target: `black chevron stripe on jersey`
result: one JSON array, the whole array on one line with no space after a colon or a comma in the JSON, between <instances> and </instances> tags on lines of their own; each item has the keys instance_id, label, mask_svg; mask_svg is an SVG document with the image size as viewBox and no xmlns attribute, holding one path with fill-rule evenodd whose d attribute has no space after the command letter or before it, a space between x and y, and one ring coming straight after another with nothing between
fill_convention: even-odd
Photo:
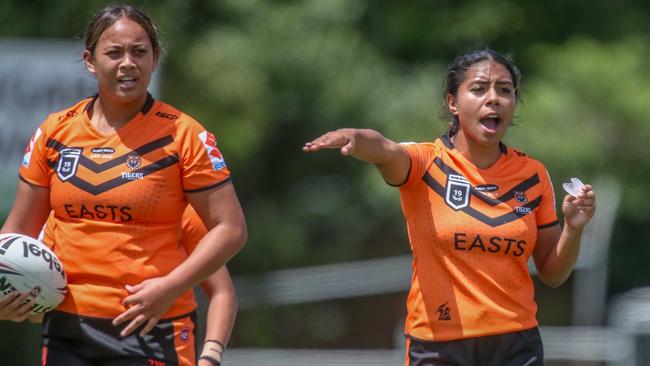
<instances>
[{"instance_id":1,"label":"black chevron stripe on jersey","mask_svg":"<svg viewBox=\"0 0 650 366\"><path fill-rule=\"evenodd\" d=\"M526 191L540 182L538 175L534 173L534 175L526 179L499 197L495 198L490 197L475 189L472 185L470 189L471 194L491 206L495 206L501 203L504 203L514 198L514 192L524 192ZM434 158L434 164L446 175L452 174L457 175L462 175L447 165L439 158Z\"/></svg>"},{"instance_id":2,"label":"black chevron stripe on jersey","mask_svg":"<svg viewBox=\"0 0 650 366\"><path fill-rule=\"evenodd\" d=\"M131 180L125 179L120 176L107 181L98 185L92 184L82 179L77 176L73 176L66 181L81 189L93 195L98 195L112 189L133 181ZM142 173L143 177L154 172L175 164L179 162L179 157L177 153L172 155L168 156L139 169L131 171L130 173ZM57 161L48 163L52 169L56 169Z\"/></svg>"},{"instance_id":3,"label":"black chevron stripe on jersey","mask_svg":"<svg viewBox=\"0 0 650 366\"><path fill-rule=\"evenodd\" d=\"M492 218L475 209L470 206L467 206L459 210L466 214L492 227L503 225L516 220L526 215L528 213L521 213L514 210L503 215ZM427 172L426 172L422 179L431 189L444 199L445 197L445 188L441 185ZM531 211L538 207L541 202L541 196L540 196L521 207L529 208Z\"/></svg>"},{"instance_id":4,"label":"black chevron stripe on jersey","mask_svg":"<svg viewBox=\"0 0 650 366\"><path fill-rule=\"evenodd\" d=\"M128 153L100 164L97 163L82 155L79 160L79 164L85 167L95 173L99 173L125 163L129 156L135 153L139 155L143 155L172 143L174 138L170 135L166 136L150 142ZM69 147L53 139L48 139L46 146L59 151Z\"/></svg>"}]
</instances>

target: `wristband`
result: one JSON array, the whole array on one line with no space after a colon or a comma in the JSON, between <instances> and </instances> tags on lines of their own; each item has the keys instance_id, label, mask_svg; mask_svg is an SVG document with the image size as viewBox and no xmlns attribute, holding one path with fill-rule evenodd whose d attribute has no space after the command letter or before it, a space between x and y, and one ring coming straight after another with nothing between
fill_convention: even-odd
<instances>
[{"instance_id":1,"label":"wristband","mask_svg":"<svg viewBox=\"0 0 650 366\"><path fill-rule=\"evenodd\" d=\"M220 352L223 352L225 349L225 347L220 341L212 339L206 339L204 343L215 343L219 345L221 349Z\"/></svg>"},{"instance_id":2,"label":"wristband","mask_svg":"<svg viewBox=\"0 0 650 366\"><path fill-rule=\"evenodd\" d=\"M206 340L204 345L203 350L199 359L204 359L209 361L215 366L220 366L221 362L222 354L224 350L224 347L222 343L216 340Z\"/></svg>"}]
</instances>

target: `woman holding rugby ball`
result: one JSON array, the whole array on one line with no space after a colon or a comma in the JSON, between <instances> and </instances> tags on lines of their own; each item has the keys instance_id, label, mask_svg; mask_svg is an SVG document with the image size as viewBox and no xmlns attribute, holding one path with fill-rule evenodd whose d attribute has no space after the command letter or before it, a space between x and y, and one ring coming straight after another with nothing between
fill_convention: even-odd
<instances>
[{"instance_id":1,"label":"woman holding rugby ball","mask_svg":"<svg viewBox=\"0 0 650 366\"><path fill-rule=\"evenodd\" d=\"M62 111L51 114L36 131L21 167L16 199L2 230L36 237L45 223L45 241L61 260L68 276L68 294L58 308L46 314L43 323L43 366L126 365L196 365L195 308L192 287L209 277L242 248L247 237L245 220L225 163L216 145L216 138L195 120L177 109L152 97L146 90L161 53L156 27L145 13L131 5L108 6L92 20L87 29L83 57L85 68L98 79L98 94ZM180 244L182 214L189 203L208 230L190 254ZM26 306L17 306L18 321L25 315ZM25 295L7 300L15 307Z\"/></svg>"}]
</instances>

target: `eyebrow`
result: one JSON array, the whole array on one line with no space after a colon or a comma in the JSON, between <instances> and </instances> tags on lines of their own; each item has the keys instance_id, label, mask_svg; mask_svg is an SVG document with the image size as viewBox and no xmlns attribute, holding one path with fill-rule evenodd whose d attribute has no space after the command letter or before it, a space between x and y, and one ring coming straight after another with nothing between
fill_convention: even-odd
<instances>
[{"instance_id":1,"label":"eyebrow","mask_svg":"<svg viewBox=\"0 0 650 366\"><path fill-rule=\"evenodd\" d=\"M486 84L490 83L490 81L485 79L478 78L470 81L470 83L482 84ZM496 81L496 84L507 84L514 85L514 83L510 80L505 79L501 79Z\"/></svg>"},{"instance_id":2,"label":"eyebrow","mask_svg":"<svg viewBox=\"0 0 650 366\"><path fill-rule=\"evenodd\" d=\"M104 45L104 49L116 48L120 49L125 47L121 44L116 43L112 43L105 46ZM145 47L146 49L147 45L146 42L139 43L138 41L138 43L134 43L129 46L130 47Z\"/></svg>"}]
</instances>

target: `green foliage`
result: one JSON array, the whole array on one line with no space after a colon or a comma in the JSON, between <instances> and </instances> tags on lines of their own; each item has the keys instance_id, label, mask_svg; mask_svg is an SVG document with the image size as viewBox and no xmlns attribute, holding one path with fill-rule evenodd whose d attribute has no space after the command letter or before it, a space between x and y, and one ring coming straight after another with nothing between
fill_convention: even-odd
<instances>
[{"instance_id":1,"label":"green foliage","mask_svg":"<svg viewBox=\"0 0 650 366\"><path fill-rule=\"evenodd\" d=\"M622 214L644 219L650 218L650 207L644 191L650 170L650 161L642 158L650 153L647 142L650 137L650 118L647 112L647 102L650 97L650 89L645 81L650 77L650 73L644 63L650 54L647 38L629 38L613 43L608 43L586 38L575 38L561 46L541 45L531 47L528 57L535 60L537 64L535 77L525 84L526 102L521 114L522 126L513 131L512 137L529 151L542 160L557 173L557 178L567 179L571 176L580 176L592 180L600 175L614 176L625 184L622 209Z\"/></svg>"},{"instance_id":2,"label":"green foliage","mask_svg":"<svg viewBox=\"0 0 650 366\"><path fill-rule=\"evenodd\" d=\"M245 13L235 24L216 24L188 48L184 59L187 65L183 78L192 85L195 98L173 96L222 138L219 142L237 178L241 173L242 181L237 181L238 190L243 194L251 233L250 254L242 253L239 264L248 272L280 267L358 258L366 240L388 217L398 218L399 200L370 167L336 157L336 152L307 155L299 151L303 143L330 129L347 126L371 126L397 138L409 136L408 131L432 130L437 112L436 93L440 72L433 67L420 67L412 72L401 71L380 56L354 27L354 22L360 15L359 2L337 1L290 2L271 7L256 3L248 8L245 3L227 3L226 14ZM408 249L403 235L392 252ZM392 228L402 233L401 221L392 220ZM430 131L421 138L432 139L434 135Z\"/></svg>"}]
</instances>

